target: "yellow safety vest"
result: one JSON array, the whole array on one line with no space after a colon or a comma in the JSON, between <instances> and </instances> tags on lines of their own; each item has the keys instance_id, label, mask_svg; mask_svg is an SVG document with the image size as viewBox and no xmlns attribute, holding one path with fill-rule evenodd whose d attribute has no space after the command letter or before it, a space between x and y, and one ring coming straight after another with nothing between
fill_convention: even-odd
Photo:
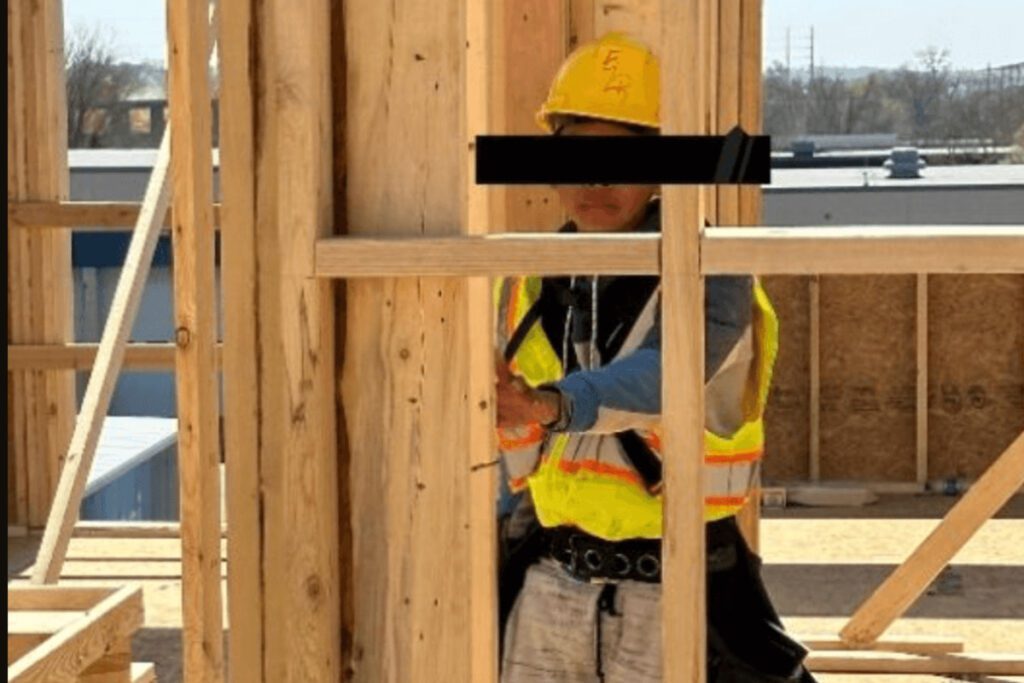
<instances>
[{"instance_id":1,"label":"yellow safety vest","mask_svg":"<svg viewBox=\"0 0 1024 683\"><path fill-rule=\"evenodd\" d=\"M546 527L570 525L607 540L660 537L662 530L662 498L659 490L649 490L634 468L615 466L597 459L569 459L564 456L571 439L586 438L586 434L548 433L538 424L511 429L498 429L498 444L510 473L510 486L517 491L528 485L540 523ZM733 434L721 435L705 429L705 521L722 519L738 512L750 497L764 447L763 417L778 345L778 319L765 292L755 280L753 320L754 358L744 392L743 423ZM511 360L510 369L533 387L563 378L562 362L538 320L531 326ZM496 281L494 294L498 315L498 347L503 349L541 293L541 278L523 277ZM661 457L660 428L636 429L654 453Z\"/></svg>"}]
</instances>

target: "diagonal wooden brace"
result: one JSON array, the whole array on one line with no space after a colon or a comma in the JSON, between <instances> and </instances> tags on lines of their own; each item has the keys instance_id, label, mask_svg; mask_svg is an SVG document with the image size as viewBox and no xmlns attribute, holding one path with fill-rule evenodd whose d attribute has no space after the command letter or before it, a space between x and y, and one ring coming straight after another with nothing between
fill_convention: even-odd
<instances>
[{"instance_id":1,"label":"diagonal wooden brace","mask_svg":"<svg viewBox=\"0 0 1024 683\"><path fill-rule=\"evenodd\" d=\"M840 632L841 639L850 645L861 646L871 644L916 601L940 572L986 521L992 517L1024 483L1024 434L1021 434L968 491L917 549L895 570L857 610Z\"/></svg>"}]
</instances>

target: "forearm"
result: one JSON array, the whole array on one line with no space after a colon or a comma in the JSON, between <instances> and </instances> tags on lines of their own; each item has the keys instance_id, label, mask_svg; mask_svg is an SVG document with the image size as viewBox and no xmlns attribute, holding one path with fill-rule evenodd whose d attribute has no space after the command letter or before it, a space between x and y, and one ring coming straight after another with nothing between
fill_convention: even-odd
<instances>
[{"instance_id":1,"label":"forearm","mask_svg":"<svg viewBox=\"0 0 1024 683\"><path fill-rule=\"evenodd\" d=\"M661 408L661 343L659 318L637 350L601 368L574 372L554 385L564 396L563 407L568 413L555 427L561 431L611 433L628 429L649 427L659 420ZM739 276L723 276L707 279L705 305L705 361L704 382L709 381L715 375L750 324L752 301L752 278Z\"/></svg>"}]
</instances>

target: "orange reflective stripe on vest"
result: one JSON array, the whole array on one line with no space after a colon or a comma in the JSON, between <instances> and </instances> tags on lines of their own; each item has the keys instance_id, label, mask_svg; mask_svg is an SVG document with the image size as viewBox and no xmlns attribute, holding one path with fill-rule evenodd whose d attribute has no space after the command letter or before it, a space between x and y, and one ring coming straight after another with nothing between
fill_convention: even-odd
<instances>
[{"instance_id":1,"label":"orange reflective stripe on vest","mask_svg":"<svg viewBox=\"0 0 1024 683\"><path fill-rule=\"evenodd\" d=\"M587 457L588 448L605 436L586 434L553 434L542 441L536 439L536 430L522 427L514 436L499 429L499 441L514 490L528 484L540 522L545 526L574 525L591 534L611 540L660 537L662 526L661 491L649 491L636 471ZM763 416L777 350L778 322L767 296L758 282L755 287L753 320L754 357L743 405L746 422L730 436L705 431L705 520L714 521L737 513L752 492L764 446ZM563 375L562 363L539 322L534 323L513 357L510 367L532 386L559 380ZM495 302L499 312L498 348L503 348L540 294L540 277L502 279L495 284ZM652 450L660 456L662 448L659 430L636 430ZM563 458L571 443L572 460Z\"/></svg>"}]
</instances>

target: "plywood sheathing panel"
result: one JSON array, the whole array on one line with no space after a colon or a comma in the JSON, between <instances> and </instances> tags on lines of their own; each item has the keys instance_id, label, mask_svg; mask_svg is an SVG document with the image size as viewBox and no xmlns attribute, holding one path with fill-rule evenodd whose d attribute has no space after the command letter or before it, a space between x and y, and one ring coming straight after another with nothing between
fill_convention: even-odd
<instances>
[{"instance_id":1,"label":"plywood sheathing panel","mask_svg":"<svg viewBox=\"0 0 1024 683\"><path fill-rule=\"evenodd\" d=\"M439 278L353 280L347 287L347 329L342 388L350 450L353 571L354 631L352 677L354 681L470 680L469 636L469 469L466 465L467 312L465 280ZM346 3L346 95L347 214L350 234L457 234L463 222L466 152L463 131L463 82L466 53L463 2L444 0L432 3Z\"/></svg>"},{"instance_id":2,"label":"plywood sheathing panel","mask_svg":"<svg viewBox=\"0 0 1024 683\"><path fill-rule=\"evenodd\" d=\"M804 479L809 477L809 396L810 388L809 365L809 314L808 277L773 276L764 278L763 284L778 314L780 327L779 353L773 376L773 381L765 418L766 430L766 450L763 465L764 478L768 480Z\"/></svg>"},{"instance_id":3,"label":"plywood sheathing panel","mask_svg":"<svg viewBox=\"0 0 1024 683\"><path fill-rule=\"evenodd\" d=\"M916 477L915 454L916 423L915 324L916 278L912 276L834 276L821 279L821 474L823 479L879 479L887 481L914 481Z\"/></svg>"},{"instance_id":4,"label":"plywood sheathing panel","mask_svg":"<svg viewBox=\"0 0 1024 683\"><path fill-rule=\"evenodd\" d=\"M1024 429L1024 277L989 275L944 275L929 277L929 476L933 478L961 476L971 479L980 476L1009 442Z\"/></svg>"}]
</instances>

